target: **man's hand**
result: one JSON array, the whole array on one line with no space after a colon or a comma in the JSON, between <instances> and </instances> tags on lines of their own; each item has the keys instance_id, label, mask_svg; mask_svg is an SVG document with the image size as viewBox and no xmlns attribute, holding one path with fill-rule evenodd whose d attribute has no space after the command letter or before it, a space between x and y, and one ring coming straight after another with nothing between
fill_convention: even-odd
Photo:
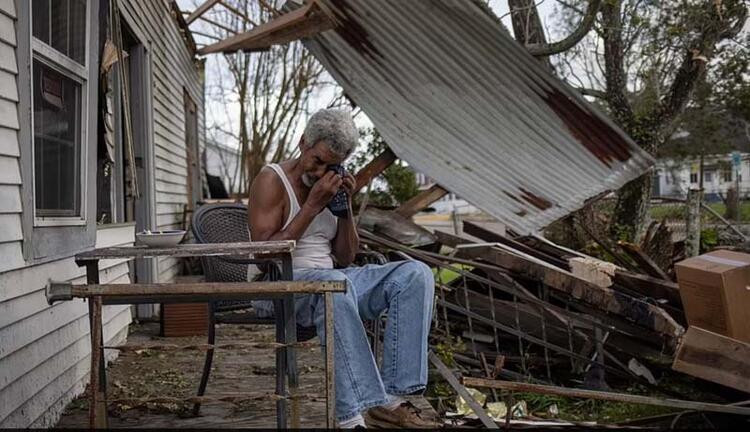
<instances>
[{"instance_id":1,"label":"man's hand","mask_svg":"<svg viewBox=\"0 0 750 432\"><path fill-rule=\"evenodd\" d=\"M353 175L347 172L346 172L344 177L342 179L342 186L347 194L350 203L353 196L353 194L356 189L356 181Z\"/></svg>"},{"instance_id":2,"label":"man's hand","mask_svg":"<svg viewBox=\"0 0 750 432\"><path fill-rule=\"evenodd\" d=\"M342 186L343 178L333 171L328 171L325 175L316 182L313 186L304 205L309 206L317 212L322 211Z\"/></svg>"}]
</instances>

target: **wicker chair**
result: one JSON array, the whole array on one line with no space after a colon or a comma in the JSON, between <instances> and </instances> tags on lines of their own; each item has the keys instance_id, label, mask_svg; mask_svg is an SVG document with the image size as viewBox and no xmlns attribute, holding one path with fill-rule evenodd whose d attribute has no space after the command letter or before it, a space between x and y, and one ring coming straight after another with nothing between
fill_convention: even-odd
<instances>
[{"instance_id":1,"label":"wicker chair","mask_svg":"<svg viewBox=\"0 0 750 432\"><path fill-rule=\"evenodd\" d=\"M195 212L192 222L192 230L197 243L221 243L246 242L250 240L247 209L243 204L222 203L203 205ZM248 264L258 264L264 270L258 279L273 281L279 280L281 272L277 264L271 261L260 261L239 257L201 257L201 263L207 282L242 282L247 281ZM217 324L274 324L274 318L259 318L252 309L251 302L225 301L209 302L208 345L215 345ZM198 396L204 396L209 377L214 353L214 349L207 349L201 380L198 391ZM355 260L356 264L361 265L370 263L382 264L387 261L382 254L371 252L359 252ZM297 341L310 340L316 336L316 327L305 327L297 324ZM377 350L380 337L380 326L370 322L368 326L373 330L372 337L373 348ZM193 411L194 416L200 413L200 403L195 403Z\"/></svg>"},{"instance_id":2,"label":"wicker chair","mask_svg":"<svg viewBox=\"0 0 750 432\"><path fill-rule=\"evenodd\" d=\"M193 215L192 230L197 243L226 243L250 241L247 219L247 207L242 204L212 204L201 206ZM206 282L247 282L249 264L258 264L265 270L258 279L273 281L279 280L281 272L277 264L271 261L258 261L242 257L202 257L201 260ZM209 303L208 345L215 345L217 324L274 324L274 318L259 318L252 309L252 304L248 301L217 301ZM213 362L214 349L207 349L201 380L198 391L198 396L204 396ZM315 327L305 327L297 325L297 340L302 341L309 340L316 336ZM194 415L198 415L201 403L195 403L193 411Z\"/></svg>"}]
</instances>

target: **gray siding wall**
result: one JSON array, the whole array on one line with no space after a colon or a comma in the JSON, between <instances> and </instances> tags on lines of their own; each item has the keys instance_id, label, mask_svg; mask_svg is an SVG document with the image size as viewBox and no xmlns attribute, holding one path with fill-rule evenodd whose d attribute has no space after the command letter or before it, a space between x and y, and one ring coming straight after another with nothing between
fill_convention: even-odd
<instances>
[{"instance_id":1,"label":"gray siding wall","mask_svg":"<svg viewBox=\"0 0 750 432\"><path fill-rule=\"evenodd\" d=\"M17 84L18 68L16 62L16 10L13 0L1 0L0 5L0 258L0 272L23 266L21 214L22 210L20 189L21 181L19 158L18 132L19 124L17 107L19 99Z\"/></svg>"},{"instance_id":2,"label":"gray siding wall","mask_svg":"<svg viewBox=\"0 0 750 432\"><path fill-rule=\"evenodd\" d=\"M122 13L136 34L149 48L152 60L153 130L155 169L156 224L158 229L178 229L182 227L184 205L188 203L187 156L185 145L185 116L182 93L186 90L198 107L199 147L204 148L204 135L203 85L195 64L193 55L183 41L177 25L165 0L128 0L121 3ZM170 282L180 270L179 260L171 258L161 258L158 265L159 281Z\"/></svg>"},{"instance_id":3,"label":"gray siding wall","mask_svg":"<svg viewBox=\"0 0 750 432\"><path fill-rule=\"evenodd\" d=\"M0 0L0 258L0 390L0 427L52 427L67 403L83 391L88 380L90 351L87 305L79 300L47 306L44 289L49 279L85 284L85 272L69 258L27 266L22 253L23 233L21 225L21 178L19 164L20 146L32 144L19 142L16 30L17 12L13 0ZM187 178L183 102L183 87L187 90L199 108L199 143L203 147L203 88L191 54L183 42L166 2L162 0L127 0L122 2L123 13L139 34L146 36L153 61L153 104L157 224L160 229L181 227L183 204L187 203ZM105 345L117 345L125 340L131 315L129 306L106 306L103 313ZM134 228L131 224L110 226L97 229L96 247L132 244ZM100 263L102 283L126 283L130 282L126 260L105 260ZM173 258L160 261L159 280L170 281L179 270L179 262ZM113 358L114 352L108 351L108 358Z\"/></svg>"}]
</instances>

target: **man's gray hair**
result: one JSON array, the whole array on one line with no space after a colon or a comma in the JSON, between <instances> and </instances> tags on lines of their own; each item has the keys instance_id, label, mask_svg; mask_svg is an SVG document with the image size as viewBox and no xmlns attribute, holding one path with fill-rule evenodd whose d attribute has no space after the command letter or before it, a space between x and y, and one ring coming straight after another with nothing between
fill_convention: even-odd
<instances>
[{"instance_id":1,"label":"man's gray hair","mask_svg":"<svg viewBox=\"0 0 750 432\"><path fill-rule=\"evenodd\" d=\"M347 157L355 148L358 142L359 135L357 129L349 112L345 110L331 109L323 109L312 115L308 122L303 135L306 146L311 147L320 141L324 141L329 147L331 151L342 157Z\"/></svg>"}]
</instances>

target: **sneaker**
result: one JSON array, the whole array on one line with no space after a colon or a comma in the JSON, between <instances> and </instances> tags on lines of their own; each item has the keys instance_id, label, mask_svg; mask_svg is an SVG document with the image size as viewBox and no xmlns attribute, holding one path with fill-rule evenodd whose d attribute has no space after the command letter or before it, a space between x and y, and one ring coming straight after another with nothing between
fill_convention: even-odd
<instances>
[{"instance_id":1,"label":"sneaker","mask_svg":"<svg viewBox=\"0 0 750 432\"><path fill-rule=\"evenodd\" d=\"M422 411L410 402L406 401L395 409L391 410L381 407L376 407L369 409L366 421L368 426L372 426L384 428L400 428L423 429L433 429L440 428L442 425L432 419L422 416Z\"/></svg>"}]
</instances>

